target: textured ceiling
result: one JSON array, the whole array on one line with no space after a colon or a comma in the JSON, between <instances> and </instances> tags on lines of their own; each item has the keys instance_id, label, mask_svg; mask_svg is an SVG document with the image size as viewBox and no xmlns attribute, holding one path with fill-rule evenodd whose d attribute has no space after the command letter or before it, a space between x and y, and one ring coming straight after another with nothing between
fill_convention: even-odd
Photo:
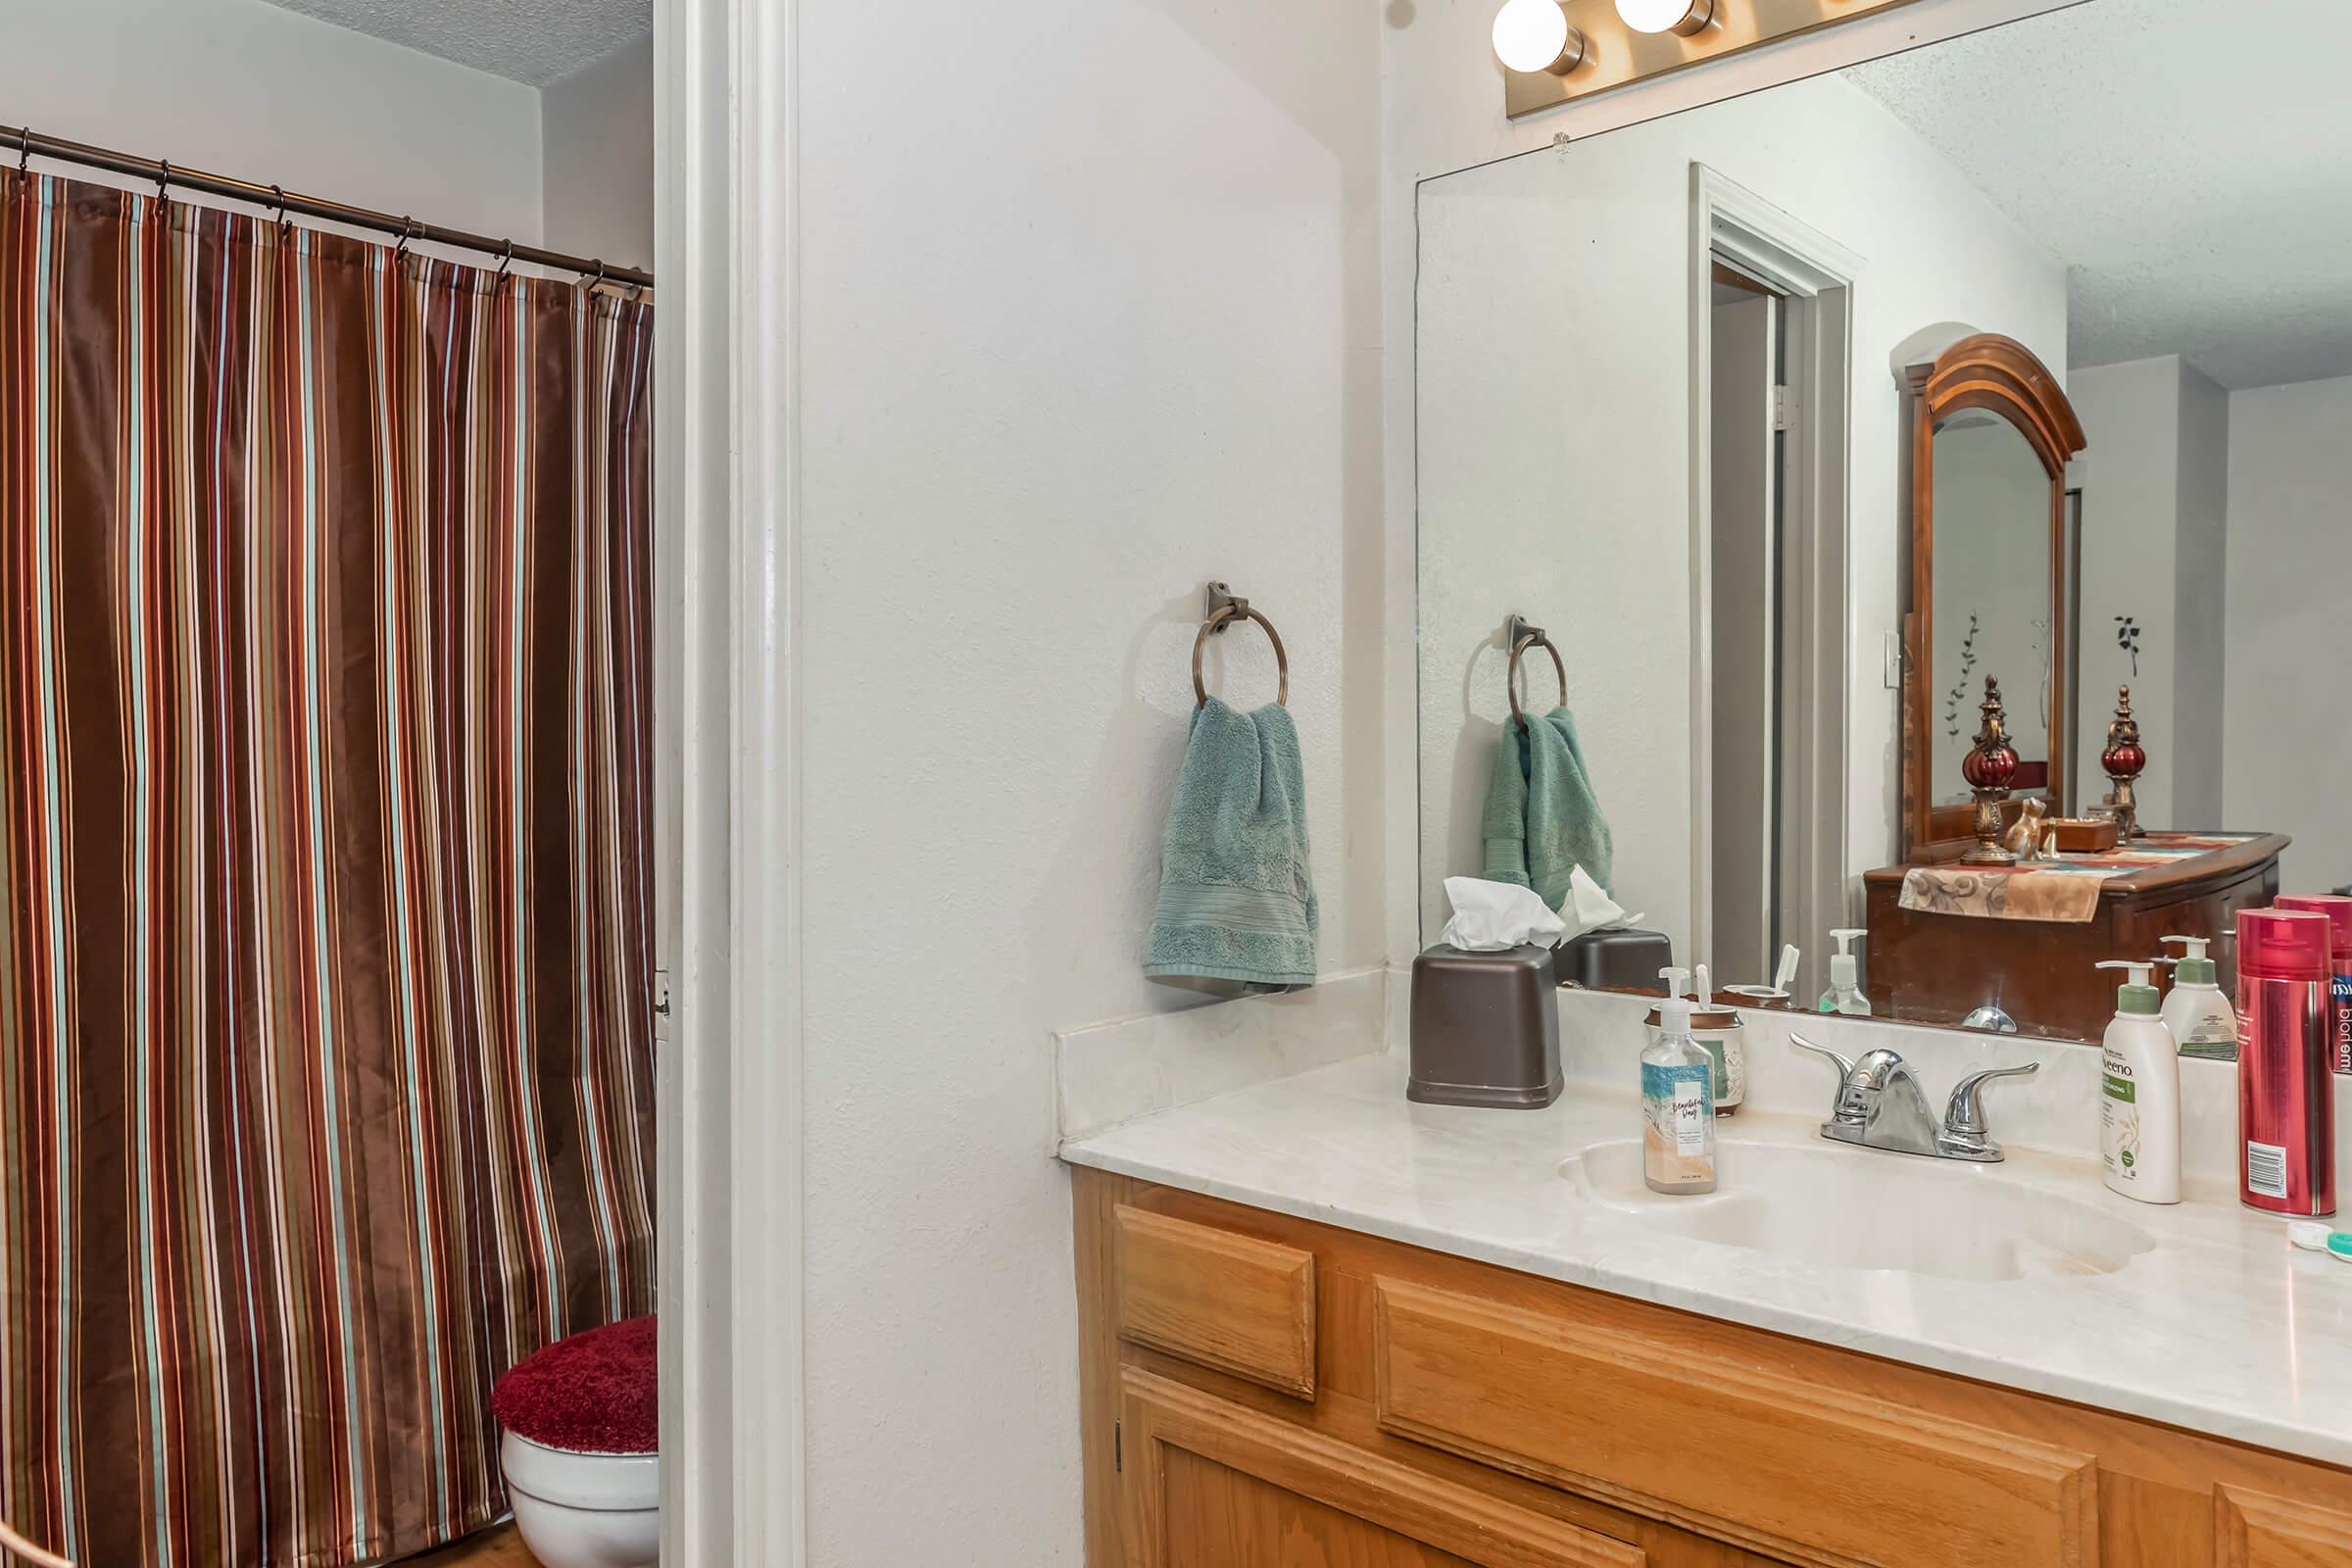
<instances>
[{"instance_id":1,"label":"textured ceiling","mask_svg":"<svg viewBox=\"0 0 2352 1568\"><path fill-rule=\"evenodd\" d=\"M652 31L652 0L269 0L282 8L534 86L548 85L644 36Z\"/></svg>"},{"instance_id":2,"label":"textured ceiling","mask_svg":"<svg viewBox=\"0 0 2352 1568\"><path fill-rule=\"evenodd\" d=\"M2095 0L2083 5L1849 71L1846 76L1881 99L2070 269L2071 363L2085 367L2177 353L2230 388L2352 374L2352 114L2346 114L2344 74L2352 53L2352 6L2329 0Z\"/></svg>"}]
</instances>

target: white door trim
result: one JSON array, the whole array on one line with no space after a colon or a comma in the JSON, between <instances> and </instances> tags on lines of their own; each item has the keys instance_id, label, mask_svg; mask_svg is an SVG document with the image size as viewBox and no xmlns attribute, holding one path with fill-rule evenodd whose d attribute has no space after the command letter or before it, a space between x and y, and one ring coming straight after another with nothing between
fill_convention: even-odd
<instances>
[{"instance_id":1,"label":"white door trim","mask_svg":"<svg viewBox=\"0 0 2352 1568\"><path fill-rule=\"evenodd\" d=\"M658 776L677 778L674 929L661 933L673 1003L659 1059L658 1114L662 1557L667 1562L799 1565L806 1562L800 864L798 248L795 0L658 0L656 19L657 166L657 645L667 658L657 679Z\"/></svg>"},{"instance_id":2,"label":"white door trim","mask_svg":"<svg viewBox=\"0 0 2352 1568\"><path fill-rule=\"evenodd\" d=\"M1787 740L1808 781L1790 884L1800 890L1797 925L1810 936L1848 920L1846 720L1852 661L1849 528L1852 295L1866 266L1862 257L1706 166L1692 162L1690 256L1691 536L1691 923L1695 959L1712 948L1712 381L1711 300L1713 260L1720 254L1790 300L1808 302L1805 323L1790 357L1807 450L1790 452L1790 470L1805 476L1787 517L1807 566L1795 597L1804 613L1788 616L1788 635L1800 639L1799 734ZM1820 474L1837 475L1835 485L1811 482Z\"/></svg>"}]
</instances>

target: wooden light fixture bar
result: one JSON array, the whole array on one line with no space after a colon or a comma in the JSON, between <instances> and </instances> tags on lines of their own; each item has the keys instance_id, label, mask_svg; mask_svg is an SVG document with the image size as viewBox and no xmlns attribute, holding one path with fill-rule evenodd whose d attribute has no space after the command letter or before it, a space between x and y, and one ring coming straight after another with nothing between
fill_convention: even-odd
<instances>
[{"instance_id":1,"label":"wooden light fixture bar","mask_svg":"<svg viewBox=\"0 0 2352 1568\"><path fill-rule=\"evenodd\" d=\"M1826 26L1897 9L1915 0L1715 0L1710 23L1694 34L1634 32L1619 17L1613 0L1565 0L1564 11L1586 41L1586 59L1566 74L1511 72L1504 67L1506 114L1515 119Z\"/></svg>"}]
</instances>

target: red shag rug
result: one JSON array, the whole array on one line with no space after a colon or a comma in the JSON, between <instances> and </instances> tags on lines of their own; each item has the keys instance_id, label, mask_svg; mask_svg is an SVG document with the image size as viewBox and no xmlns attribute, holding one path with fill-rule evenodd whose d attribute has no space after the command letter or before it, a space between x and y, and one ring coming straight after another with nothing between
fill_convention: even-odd
<instances>
[{"instance_id":1,"label":"red shag rug","mask_svg":"<svg viewBox=\"0 0 2352 1568\"><path fill-rule=\"evenodd\" d=\"M658 1452L657 1318L650 1314L569 1336L526 1357L497 1381L492 1394L492 1410L503 1427L529 1441L554 1448L584 1452L633 1454Z\"/></svg>"}]
</instances>

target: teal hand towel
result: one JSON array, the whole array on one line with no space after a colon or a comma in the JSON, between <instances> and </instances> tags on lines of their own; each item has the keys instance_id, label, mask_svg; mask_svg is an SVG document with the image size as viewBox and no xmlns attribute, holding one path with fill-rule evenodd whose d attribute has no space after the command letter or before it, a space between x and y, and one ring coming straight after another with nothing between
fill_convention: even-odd
<instances>
[{"instance_id":1,"label":"teal hand towel","mask_svg":"<svg viewBox=\"0 0 2352 1568\"><path fill-rule=\"evenodd\" d=\"M1507 722L1499 745L1482 823L1486 879L1530 887L1552 908L1559 909L1569 895L1571 872L1579 865L1605 891L1612 891L1612 836L1595 795L1569 710L1563 706L1544 715Z\"/></svg>"},{"instance_id":2,"label":"teal hand towel","mask_svg":"<svg viewBox=\"0 0 2352 1568\"><path fill-rule=\"evenodd\" d=\"M1292 716L1279 705L1243 713L1212 697L1196 710L1163 842L1161 884L1146 956L1146 973L1154 977L1231 982L1252 992L1299 989L1314 984L1318 912L1310 875L1300 750Z\"/></svg>"}]
</instances>

